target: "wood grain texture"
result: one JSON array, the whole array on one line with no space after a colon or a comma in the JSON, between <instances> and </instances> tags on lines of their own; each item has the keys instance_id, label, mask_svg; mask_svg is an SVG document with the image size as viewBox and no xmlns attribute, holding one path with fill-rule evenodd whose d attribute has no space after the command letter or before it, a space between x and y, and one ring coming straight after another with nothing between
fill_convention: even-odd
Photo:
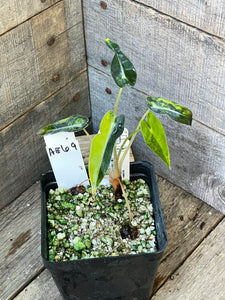
<instances>
[{"instance_id":1,"label":"wood grain texture","mask_svg":"<svg viewBox=\"0 0 225 300\"><path fill-rule=\"evenodd\" d=\"M191 299L200 300L210 300L212 299L221 300L225 299L225 291L224 287L225 277L225 254L224 250L225 244L224 232L225 228L225 219L216 228L190 256L178 270L172 275L171 280L168 280L164 286L160 289L152 299L153 300L171 300L178 299L193 300Z\"/></svg>"},{"instance_id":2,"label":"wood grain texture","mask_svg":"<svg viewBox=\"0 0 225 300\"><path fill-rule=\"evenodd\" d=\"M63 298L60 293L54 282L53 278L48 270L44 270L41 274L24 289L13 299L18 300L29 300L33 299L38 300L63 300Z\"/></svg>"},{"instance_id":3,"label":"wood grain texture","mask_svg":"<svg viewBox=\"0 0 225 300\"><path fill-rule=\"evenodd\" d=\"M137 0L137 2L142 3L146 5L154 8L162 12L191 25L214 35L219 36L223 38L225 37L225 4L223 0L206 0L208 1L182 0L175 1L169 0Z\"/></svg>"},{"instance_id":4,"label":"wood grain texture","mask_svg":"<svg viewBox=\"0 0 225 300\"><path fill-rule=\"evenodd\" d=\"M64 86L76 76L76 74L86 69L86 65L83 30L80 1L78 1L69 8L71 1L66 0L53 6L7 33L0 38L0 63L1 67L0 82L0 96L1 100L0 113L0 128L5 127L14 120ZM50 47L47 43L52 37L56 40ZM68 12L68 17L75 16L67 22L65 12ZM58 80L53 81L54 75L58 75Z\"/></svg>"},{"instance_id":5,"label":"wood grain texture","mask_svg":"<svg viewBox=\"0 0 225 300\"><path fill-rule=\"evenodd\" d=\"M165 251L158 270L153 290L153 294L165 282L192 252L218 223L223 219L223 215L211 207L207 205L202 201L198 199L164 179L158 176L157 180L160 194L159 195L162 207L168 238L168 246ZM202 283L199 281L194 290L198 290ZM188 291L185 291L183 299L188 299ZM189 271L189 282L191 285L191 271ZM211 277L216 276L216 272L209 277L209 281ZM204 272L208 273L207 268ZM215 243L217 243L217 239L215 239ZM172 299L180 299L175 297ZM168 299L166 297L161 299ZM199 299L194 297L192 299Z\"/></svg>"},{"instance_id":6,"label":"wood grain texture","mask_svg":"<svg viewBox=\"0 0 225 300\"><path fill-rule=\"evenodd\" d=\"M1 235L0 252L2 258L0 262L0 270L1 274L0 279L0 295L1 299L8 299L11 297L28 282L32 280L43 268L40 245L41 241L40 226L40 211L41 207L40 196L40 184L35 184L31 187L15 201L9 206L2 210L0 219Z\"/></svg>"},{"instance_id":7,"label":"wood grain texture","mask_svg":"<svg viewBox=\"0 0 225 300\"><path fill-rule=\"evenodd\" d=\"M141 134L137 135L136 140L133 146L133 151L135 159L147 160L154 163L157 173L208 203L225 214L225 150L225 137L221 134L205 126L198 122L194 121L192 127L174 122L165 116L163 117L158 116L162 123L165 129L170 150L171 160L171 170L168 169L165 164L152 153L145 144ZM97 132L101 119L107 110L112 109L118 92L118 88L109 76L89 66L89 79L92 109L93 123L94 131ZM140 119L146 110L146 95L132 88L125 88L122 94L118 110L126 115L126 121L125 125L130 132L134 131ZM105 92L106 87L111 88L111 95ZM129 107L129 114L126 113Z\"/></svg>"},{"instance_id":8,"label":"wood grain texture","mask_svg":"<svg viewBox=\"0 0 225 300\"><path fill-rule=\"evenodd\" d=\"M48 8L52 5L60 1L61 0L49 0L44 2L38 1L32 1L34 2L23 0L11 0L7 1L1 1L0 8L0 35L16 26L37 14Z\"/></svg>"},{"instance_id":9,"label":"wood grain texture","mask_svg":"<svg viewBox=\"0 0 225 300\"><path fill-rule=\"evenodd\" d=\"M2 207L14 199L40 177L41 174L49 168L49 166L43 138L36 135L36 133L43 126L74 114L81 114L91 117L88 89L87 76L86 70L67 85L45 101L38 105L11 124L11 125L0 131L0 190L0 207ZM74 97L78 92L80 96L79 101L74 101Z\"/></svg>"},{"instance_id":10,"label":"wood grain texture","mask_svg":"<svg viewBox=\"0 0 225 300\"><path fill-rule=\"evenodd\" d=\"M225 44L224 40L205 33L165 15L159 13L155 10L132 1L128 0L111 0L107 1L107 9L103 10L100 6L97 0L83 1L84 11L84 19L87 50L88 64L109 74L109 65L105 67L101 65L101 60L104 59L109 63L112 59L113 55L112 51L105 46L104 38L108 37L119 44L126 55L131 59L137 71L137 82L135 88L153 96L161 96L182 104L190 108L193 112L194 119L224 135L225 131L224 112L225 114L225 92L224 88L225 84Z\"/></svg>"}]
</instances>

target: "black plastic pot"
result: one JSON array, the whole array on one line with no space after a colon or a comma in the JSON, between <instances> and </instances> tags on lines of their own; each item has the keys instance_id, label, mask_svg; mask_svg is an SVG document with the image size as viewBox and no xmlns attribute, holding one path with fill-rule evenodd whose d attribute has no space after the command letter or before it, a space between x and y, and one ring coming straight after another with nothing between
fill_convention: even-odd
<instances>
[{"instance_id":1,"label":"black plastic pot","mask_svg":"<svg viewBox=\"0 0 225 300\"><path fill-rule=\"evenodd\" d=\"M55 180L54 175L51 171L45 174L41 179L42 199L42 247L41 249L43 261L46 268L50 271L57 286L65 299L76 300L147 300L150 295L160 260L167 245L167 238L159 197L158 189L153 166L147 162L140 161L131 163L131 179L142 178L147 182L150 188L157 234L157 241L158 251L153 253L100 258L94 258L70 261L52 262L48 261L47 229L46 206L46 202L48 195L49 189L53 189L57 187Z\"/></svg>"}]
</instances>

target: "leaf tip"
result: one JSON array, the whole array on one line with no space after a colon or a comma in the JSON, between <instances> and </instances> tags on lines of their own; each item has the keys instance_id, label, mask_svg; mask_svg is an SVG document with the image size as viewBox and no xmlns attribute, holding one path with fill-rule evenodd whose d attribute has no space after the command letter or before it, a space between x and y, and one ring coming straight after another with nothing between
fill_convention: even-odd
<instances>
[{"instance_id":1,"label":"leaf tip","mask_svg":"<svg viewBox=\"0 0 225 300\"><path fill-rule=\"evenodd\" d=\"M41 128L37 133L37 135L42 136L46 133L45 132L44 128Z\"/></svg>"}]
</instances>

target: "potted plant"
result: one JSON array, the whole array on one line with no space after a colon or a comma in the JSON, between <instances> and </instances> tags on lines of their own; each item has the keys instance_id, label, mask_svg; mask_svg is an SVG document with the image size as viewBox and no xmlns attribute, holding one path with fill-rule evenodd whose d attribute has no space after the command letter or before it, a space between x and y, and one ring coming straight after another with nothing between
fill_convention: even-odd
<instances>
[{"instance_id":1,"label":"potted plant","mask_svg":"<svg viewBox=\"0 0 225 300\"><path fill-rule=\"evenodd\" d=\"M166 232L163 220L154 170L153 166L147 162L135 162L131 164L131 181L121 179L121 170L124 159L137 134L141 132L148 147L153 151L170 167L169 151L164 130L162 124L152 112L166 114L174 120L191 126L192 115L191 111L179 104L162 98L147 97L147 109L137 125L136 130L127 136L118 151L116 147L116 141L124 131L125 116L118 113L118 105L123 87L128 84L134 87L137 76L134 66L122 52L117 44L106 38L106 45L115 53L111 65L111 74L115 82L120 88L116 101L114 111L108 111L102 119L99 133L92 139L90 153L88 169L91 186L84 187L78 185L70 190L58 189L53 172L49 172L43 176L41 181L42 191L42 255L45 266L49 269L64 299L99 300L119 299L140 300L148 299L150 295L159 262L167 243ZM77 131L84 130L87 135L88 118L76 115L47 126L38 131L40 135L51 134L62 131ZM101 186L101 182L107 173L110 179L111 186ZM108 168L113 154L113 169ZM122 150L126 144L126 148L122 155Z\"/></svg>"}]
</instances>

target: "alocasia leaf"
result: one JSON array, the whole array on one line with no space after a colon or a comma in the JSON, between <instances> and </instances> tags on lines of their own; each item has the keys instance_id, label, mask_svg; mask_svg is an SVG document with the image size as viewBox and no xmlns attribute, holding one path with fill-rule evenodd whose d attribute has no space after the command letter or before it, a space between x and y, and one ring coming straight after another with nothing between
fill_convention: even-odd
<instances>
[{"instance_id":1,"label":"alocasia leaf","mask_svg":"<svg viewBox=\"0 0 225 300\"><path fill-rule=\"evenodd\" d=\"M170 160L169 149L167 144L166 137L163 127L160 121L154 115L152 112L149 112L147 116L147 121L141 121L141 129L145 142L149 148L163 160L168 166L170 169Z\"/></svg>"},{"instance_id":2,"label":"alocasia leaf","mask_svg":"<svg viewBox=\"0 0 225 300\"><path fill-rule=\"evenodd\" d=\"M150 110L154 112L162 114L166 114L172 119L176 121L187 125L191 125L192 121L192 112L187 108L175 102L159 97L147 97L147 104Z\"/></svg>"},{"instance_id":3,"label":"alocasia leaf","mask_svg":"<svg viewBox=\"0 0 225 300\"><path fill-rule=\"evenodd\" d=\"M121 88L122 88L127 84L134 86L136 82L137 74L135 69L133 65L130 60L126 57L120 49L119 45L113 42L109 39L108 38L105 40L107 45L110 49L114 51L115 54L111 63L111 74L116 84Z\"/></svg>"},{"instance_id":4,"label":"alocasia leaf","mask_svg":"<svg viewBox=\"0 0 225 300\"><path fill-rule=\"evenodd\" d=\"M121 135L124 129L125 116L121 115L115 116L113 111L108 111L104 116L101 122L100 127L100 133L96 135L92 141L89 160L89 176L91 181L92 189L93 193L94 193L107 171L109 166L112 155L113 149L115 143L117 138Z\"/></svg>"},{"instance_id":5,"label":"alocasia leaf","mask_svg":"<svg viewBox=\"0 0 225 300\"><path fill-rule=\"evenodd\" d=\"M88 126L89 118L81 115L73 115L73 116L63 119L40 129L38 132L38 134L44 136L42 135L52 134L60 132L76 132L80 131Z\"/></svg>"}]
</instances>

